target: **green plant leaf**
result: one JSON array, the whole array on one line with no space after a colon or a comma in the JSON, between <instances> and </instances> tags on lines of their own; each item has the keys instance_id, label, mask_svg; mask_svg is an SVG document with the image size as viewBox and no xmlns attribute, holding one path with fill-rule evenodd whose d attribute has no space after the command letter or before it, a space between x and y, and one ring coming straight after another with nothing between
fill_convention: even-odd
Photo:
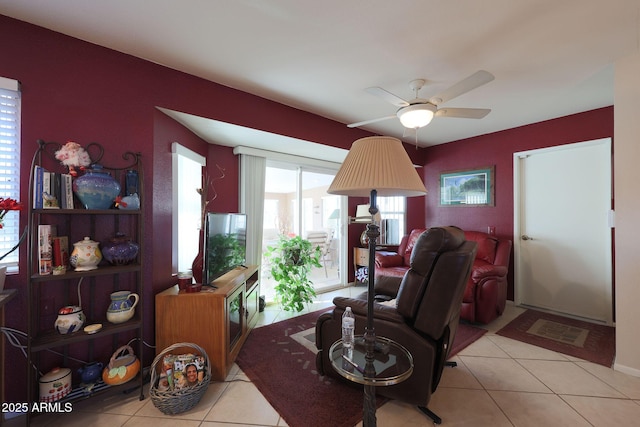
<instances>
[{"instance_id":1,"label":"green plant leaf","mask_svg":"<svg viewBox=\"0 0 640 427\"><path fill-rule=\"evenodd\" d=\"M265 257L270 266L270 276L278 283L275 287L276 296L280 304L285 311L303 311L305 303L311 303L316 295L312 281L307 277L313 267L322 267L321 260L321 250L319 246L313 247L310 241L297 236L291 238L281 235L275 245L267 247L265 251Z\"/></svg>"}]
</instances>

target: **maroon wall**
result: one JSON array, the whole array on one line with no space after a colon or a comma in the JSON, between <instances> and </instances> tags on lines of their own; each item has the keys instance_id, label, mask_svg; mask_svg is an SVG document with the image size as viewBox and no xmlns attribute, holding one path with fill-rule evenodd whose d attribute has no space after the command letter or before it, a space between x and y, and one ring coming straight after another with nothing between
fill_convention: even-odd
<instances>
[{"instance_id":1,"label":"maroon wall","mask_svg":"<svg viewBox=\"0 0 640 427\"><path fill-rule=\"evenodd\" d=\"M142 152L145 175L145 265L146 289L143 298L146 308L145 341L154 345L154 294L171 284L171 245L167 244L171 235L171 169L170 142L178 141L207 157L209 166L222 163L228 172L225 185L221 185L215 209L219 211L238 211L238 162L229 148L209 145L157 110L157 106L177 110L253 128L348 149L352 141L370 134L326 119L127 55L0 15L0 49L7 60L0 61L0 75L20 81L22 89L22 126L21 169L28 172L37 139L61 142L72 140L84 145L90 142L99 142L107 148L103 163L117 165L120 154L127 149ZM19 289L18 297L6 308L6 325L26 332L26 265L21 265L20 274L7 277L6 287ZM26 391L25 383L26 361L19 351L11 347L7 351L7 396L10 401L25 401ZM21 181L21 200L26 200L28 192L28 173L24 172ZM23 244L20 250L21 259L26 261L26 250ZM145 364L149 364L154 354L145 354ZM26 224L28 215L23 211L21 221Z\"/></svg>"},{"instance_id":2,"label":"maroon wall","mask_svg":"<svg viewBox=\"0 0 640 427\"><path fill-rule=\"evenodd\" d=\"M218 186L219 194L214 206L217 211L238 211L238 161L229 148L209 145L157 110L158 106L296 138L348 149L354 140L371 134L326 119L136 58L0 15L0 49L7 60L0 61L0 75L21 81L22 87L22 170L27 172L38 139L62 142L73 140L83 145L95 141L108 148L104 163L117 164L117 157L125 150L140 151L143 157L145 180L145 292L145 341L153 345L154 294L171 284L171 169L170 142L177 141L207 157L209 167L219 164L227 171L225 184ZM408 228L423 227L425 215L429 224L456 223L464 227L482 229L491 223L497 226L499 234L508 235L512 216L510 181L510 153L523 147L551 145L612 135L606 132L596 132L593 127L612 128L612 110L575 119L563 119L556 123L536 125L535 131L516 130L418 151L408 144L407 151L415 164L426 164L425 175L429 196L408 200ZM437 208L437 171L473 166L496 163L498 205L486 212L479 208L458 214L450 208ZM19 289L18 297L6 309L6 325L26 332L26 265L21 265L20 274L7 277L6 287ZM7 400L15 402L26 401L25 377L26 361L19 351L11 347L7 351ZM23 172L21 182L21 200L27 200L29 175ZM361 231L349 230L351 246L355 245ZM357 204L367 200L351 199L348 210L353 213ZM24 245L20 250L21 260L27 259ZM152 354L146 354L145 364L149 364ZM27 222L27 214L22 212L21 221Z\"/></svg>"},{"instance_id":3,"label":"maroon wall","mask_svg":"<svg viewBox=\"0 0 640 427\"><path fill-rule=\"evenodd\" d=\"M426 148L425 183L428 193L426 199L426 226L449 225L456 225L464 229L487 232L487 226L494 226L498 237L512 239L514 225L513 216L513 154L517 152L608 137L613 137L613 106L520 127L442 145ZM483 207L439 206L439 177L442 172L480 168L486 166L495 166L495 206ZM513 299L513 264L510 270L509 299Z\"/></svg>"}]
</instances>

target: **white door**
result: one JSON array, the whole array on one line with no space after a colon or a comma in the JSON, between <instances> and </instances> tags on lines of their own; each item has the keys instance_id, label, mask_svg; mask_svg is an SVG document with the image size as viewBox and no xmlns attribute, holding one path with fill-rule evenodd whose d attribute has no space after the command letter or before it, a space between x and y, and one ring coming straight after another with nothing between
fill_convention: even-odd
<instances>
[{"instance_id":1,"label":"white door","mask_svg":"<svg viewBox=\"0 0 640 427\"><path fill-rule=\"evenodd\" d=\"M611 206L611 142L610 138L514 154L514 233L515 303L601 322L612 324L612 283Z\"/></svg>"}]
</instances>

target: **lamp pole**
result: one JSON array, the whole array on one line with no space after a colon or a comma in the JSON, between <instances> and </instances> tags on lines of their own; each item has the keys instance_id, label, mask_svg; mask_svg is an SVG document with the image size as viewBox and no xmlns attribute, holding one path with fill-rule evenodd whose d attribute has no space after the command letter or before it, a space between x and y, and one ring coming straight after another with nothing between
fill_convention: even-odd
<instances>
[{"instance_id":1,"label":"lamp pole","mask_svg":"<svg viewBox=\"0 0 640 427\"><path fill-rule=\"evenodd\" d=\"M380 234L378 226L373 221L367 225L367 234L369 245L368 285L367 308L367 321L364 334L365 348L365 369L364 376L373 379L376 375L374 364L375 356L375 345L376 337L374 323L373 309L374 305L375 255L377 240ZM367 384L364 387L363 427L376 427L376 407L375 386ZM374 188L370 194L369 211L373 219L378 212L377 203L377 192Z\"/></svg>"},{"instance_id":2,"label":"lamp pole","mask_svg":"<svg viewBox=\"0 0 640 427\"><path fill-rule=\"evenodd\" d=\"M373 136L359 139L354 142L327 192L331 194L359 197L370 196L369 212L373 218L378 212L376 197L379 189L384 196L398 195L411 197L426 194L426 188L399 139L381 136ZM374 363L376 344L376 336L374 326L374 307L375 255L377 240L380 234L379 226L372 222L367 227L366 233L369 243L367 322L364 335L365 356L364 391L364 408L363 426L372 427L376 425L375 412L375 393L376 375Z\"/></svg>"}]
</instances>

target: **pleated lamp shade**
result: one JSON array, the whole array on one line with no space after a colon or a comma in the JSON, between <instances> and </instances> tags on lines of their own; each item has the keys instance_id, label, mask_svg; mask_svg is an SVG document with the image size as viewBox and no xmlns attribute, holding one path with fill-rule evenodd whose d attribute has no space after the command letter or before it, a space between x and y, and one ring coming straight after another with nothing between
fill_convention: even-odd
<instances>
[{"instance_id":1,"label":"pleated lamp shade","mask_svg":"<svg viewBox=\"0 0 640 427\"><path fill-rule=\"evenodd\" d=\"M356 140L353 144L342 165L328 189L328 194L334 194L358 197L369 197L372 190L376 190L378 196L404 196L408 197L424 195L427 191L421 179L399 139L382 136L374 136Z\"/></svg>"}]
</instances>

